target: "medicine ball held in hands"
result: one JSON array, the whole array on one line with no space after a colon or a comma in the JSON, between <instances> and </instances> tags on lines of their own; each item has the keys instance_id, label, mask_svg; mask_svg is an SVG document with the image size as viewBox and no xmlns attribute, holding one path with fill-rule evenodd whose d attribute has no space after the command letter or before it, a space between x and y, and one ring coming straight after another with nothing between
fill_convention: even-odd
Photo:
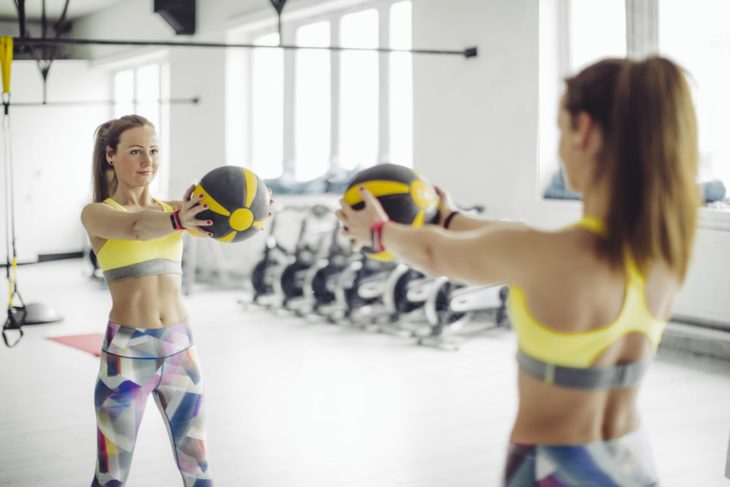
<instances>
[{"instance_id":1,"label":"medicine ball held in hands","mask_svg":"<svg viewBox=\"0 0 730 487\"><path fill-rule=\"evenodd\" d=\"M197 218L204 220L213 220L213 225L204 228L213 234L213 238L223 242L236 242L244 240L256 234L263 229L269 209L269 195L266 187L262 180L250 170L237 166L221 166L207 173L193 191L192 198L197 198L202 194L201 204L208 204L208 209L198 214Z\"/></svg>"},{"instance_id":2,"label":"medicine ball held in hands","mask_svg":"<svg viewBox=\"0 0 730 487\"><path fill-rule=\"evenodd\" d=\"M416 227L435 222L438 218L439 198L432 186L411 169L406 167L394 164L380 164L357 173L349 184L343 198L346 203L356 210L362 209L364 205L358 188L362 186L376 197L391 220ZM371 249L365 247L364 252L374 259L386 261L394 260L394 256L388 251L373 253Z\"/></svg>"}]
</instances>

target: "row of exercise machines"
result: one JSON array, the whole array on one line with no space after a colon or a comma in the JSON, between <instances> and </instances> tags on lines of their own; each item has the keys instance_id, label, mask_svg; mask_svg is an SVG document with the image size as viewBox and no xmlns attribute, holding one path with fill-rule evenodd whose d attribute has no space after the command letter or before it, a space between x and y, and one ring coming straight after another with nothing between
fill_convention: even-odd
<instances>
[{"instance_id":1,"label":"row of exercise machines","mask_svg":"<svg viewBox=\"0 0 730 487\"><path fill-rule=\"evenodd\" d=\"M445 277L428 276L402 263L378 261L352 249L350 242L342 237L332 208L324 204L313 204L305 206L286 206L278 210L269 225L269 230L261 258L253 268L250 278L250 291L242 301L245 306L254 305L315 320L320 319L336 325L358 327L367 330L414 338L417 344L450 350L457 349L464 339L490 329L510 327L505 307L509 289L502 285L471 286L454 282ZM295 243L287 247L278 233L281 226L294 235ZM290 231L298 224L298 231Z\"/></svg>"}]
</instances>

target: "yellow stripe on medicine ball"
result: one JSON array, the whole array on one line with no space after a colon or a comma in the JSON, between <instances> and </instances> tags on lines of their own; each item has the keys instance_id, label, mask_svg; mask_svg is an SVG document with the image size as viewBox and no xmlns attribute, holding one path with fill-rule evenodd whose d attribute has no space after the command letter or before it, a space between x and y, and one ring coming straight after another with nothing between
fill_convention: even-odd
<instances>
[{"instance_id":1,"label":"yellow stripe on medicine ball","mask_svg":"<svg viewBox=\"0 0 730 487\"><path fill-rule=\"evenodd\" d=\"M246 188L245 201L244 205L246 208L250 208L252 204L257 191L257 176L253 173L247 169L243 168L243 177L245 182Z\"/></svg>"},{"instance_id":2,"label":"yellow stripe on medicine ball","mask_svg":"<svg viewBox=\"0 0 730 487\"><path fill-rule=\"evenodd\" d=\"M231 241L235 236L237 232L234 231L222 237L215 239L221 242L227 243Z\"/></svg>"},{"instance_id":3,"label":"yellow stripe on medicine ball","mask_svg":"<svg viewBox=\"0 0 730 487\"><path fill-rule=\"evenodd\" d=\"M254 221L254 223L252 225L254 228L261 229L263 228L266 222L264 221L266 220L257 220L259 221Z\"/></svg>"},{"instance_id":4,"label":"yellow stripe on medicine ball","mask_svg":"<svg viewBox=\"0 0 730 487\"><path fill-rule=\"evenodd\" d=\"M436 206L438 203L438 197L434 190L423 180L414 180L410 186L410 193L413 200L417 207L421 209Z\"/></svg>"},{"instance_id":5,"label":"yellow stripe on medicine ball","mask_svg":"<svg viewBox=\"0 0 730 487\"><path fill-rule=\"evenodd\" d=\"M363 186L372 194L376 197L397 194L406 194L410 192L410 188L408 184L397 182L381 180L375 180L371 181L368 181L355 185L345 192L344 198L345 202L352 206L363 201L359 191L359 187Z\"/></svg>"},{"instance_id":6,"label":"yellow stripe on medicine ball","mask_svg":"<svg viewBox=\"0 0 730 487\"><path fill-rule=\"evenodd\" d=\"M229 223L230 227L237 231L241 231L248 230L254 222L255 218L253 212L248 208L239 208L233 212L229 219Z\"/></svg>"},{"instance_id":7,"label":"yellow stripe on medicine ball","mask_svg":"<svg viewBox=\"0 0 730 487\"><path fill-rule=\"evenodd\" d=\"M230 211L224 207L208 194L208 193L201 185L197 185L193 193L193 197L196 197L201 194L204 196L202 203L208 204L208 209L218 214L226 216L230 216Z\"/></svg>"},{"instance_id":8,"label":"yellow stripe on medicine ball","mask_svg":"<svg viewBox=\"0 0 730 487\"><path fill-rule=\"evenodd\" d=\"M423 210L419 210L411 224L411 226L415 228L420 227L423 225L425 218L425 213Z\"/></svg>"},{"instance_id":9,"label":"yellow stripe on medicine ball","mask_svg":"<svg viewBox=\"0 0 730 487\"><path fill-rule=\"evenodd\" d=\"M385 262L389 262L395 260L395 255L389 251L386 251L388 250L376 253L368 254L368 257L375 260Z\"/></svg>"}]
</instances>

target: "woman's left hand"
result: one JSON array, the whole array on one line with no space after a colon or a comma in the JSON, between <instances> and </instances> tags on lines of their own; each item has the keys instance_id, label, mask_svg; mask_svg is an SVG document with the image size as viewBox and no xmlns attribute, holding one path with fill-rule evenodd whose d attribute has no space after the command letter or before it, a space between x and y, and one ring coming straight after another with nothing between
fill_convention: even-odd
<instances>
[{"instance_id":1,"label":"woman's left hand","mask_svg":"<svg viewBox=\"0 0 730 487\"><path fill-rule=\"evenodd\" d=\"M341 198L340 203L341 207L336 213L337 218L339 219L343 226L342 234L353 241L353 245L356 250L362 247L371 245L371 229L372 225L380 221L388 221L389 219L382 206L375 196L374 196L362 186L359 190L365 205L363 209L359 210L355 210Z\"/></svg>"}]
</instances>

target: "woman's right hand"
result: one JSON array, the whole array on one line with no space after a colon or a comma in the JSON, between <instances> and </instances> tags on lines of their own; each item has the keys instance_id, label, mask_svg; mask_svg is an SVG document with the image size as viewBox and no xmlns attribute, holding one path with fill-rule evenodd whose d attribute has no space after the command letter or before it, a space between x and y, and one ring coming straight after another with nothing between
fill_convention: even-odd
<instances>
[{"instance_id":1,"label":"woman's right hand","mask_svg":"<svg viewBox=\"0 0 730 487\"><path fill-rule=\"evenodd\" d=\"M186 190L178 215L181 223L185 229L199 232L203 236L211 237L214 235L205 228L213 224L212 220L204 220L197 218L198 214L208 209L208 205L199 203L203 198L202 194L197 197L193 197L193 191L197 185L192 185Z\"/></svg>"},{"instance_id":2,"label":"woman's right hand","mask_svg":"<svg viewBox=\"0 0 730 487\"><path fill-rule=\"evenodd\" d=\"M456 206L453 201L450 194L445 191L437 185L435 185L434 188L436 192L439 197L439 216L438 225L443 227L445 219L454 211L458 211Z\"/></svg>"}]
</instances>

